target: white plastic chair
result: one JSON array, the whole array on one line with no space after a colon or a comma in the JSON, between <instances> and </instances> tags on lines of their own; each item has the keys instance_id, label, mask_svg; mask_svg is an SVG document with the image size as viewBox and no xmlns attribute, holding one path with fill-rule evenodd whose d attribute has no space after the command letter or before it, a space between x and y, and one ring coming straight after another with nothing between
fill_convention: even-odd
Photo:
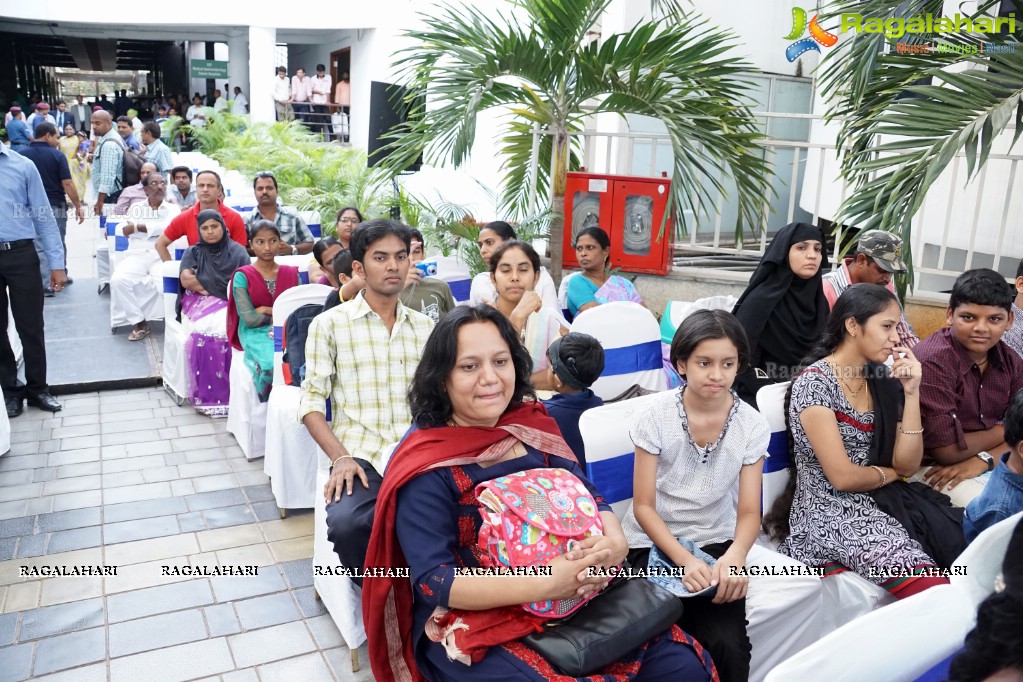
<instances>
[{"instance_id":1,"label":"white plastic chair","mask_svg":"<svg viewBox=\"0 0 1023 682\"><path fill-rule=\"evenodd\" d=\"M317 211L300 211L299 214L309 229L315 239L320 239L322 235L322 230L320 213Z\"/></svg>"},{"instance_id":2,"label":"white plastic chair","mask_svg":"<svg viewBox=\"0 0 1023 682\"><path fill-rule=\"evenodd\" d=\"M570 331L586 333L598 339L605 352L605 367L600 377L591 387L595 394L606 400L612 399L634 385L653 391L665 390L667 386L661 355L660 332L657 321L649 311L641 305L633 302L613 302L591 308L579 314L572 323Z\"/></svg>"},{"instance_id":3,"label":"white plastic chair","mask_svg":"<svg viewBox=\"0 0 1023 682\"><path fill-rule=\"evenodd\" d=\"M229 372L229 406L226 430L234 436L241 450L249 461L263 457L265 452L267 405L260 402L250 373L244 363L244 352L232 347L232 360ZM228 283L228 305L233 307L232 284Z\"/></svg>"},{"instance_id":4,"label":"white plastic chair","mask_svg":"<svg viewBox=\"0 0 1023 682\"><path fill-rule=\"evenodd\" d=\"M317 447L304 425L298 420L298 414L301 389L285 382L282 370L283 359L282 338L287 318L301 306L309 304L322 305L331 291L327 285L313 284L296 287L281 294L273 306L274 358L274 375L273 386L266 408L264 473L269 476L274 497L283 517L287 508L310 508L317 505L319 486L315 485L317 462L316 455Z\"/></svg>"},{"instance_id":5,"label":"white plastic chair","mask_svg":"<svg viewBox=\"0 0 1023 682\"><path fill-rule=\"evenodd\" d=\"M995 580L1002 569L1003 559L1010 539L1017 524L1023 522L1023 511L988 528L974 539L953 564L953 568L962 567L964 575L952 575L950 582L961 589L976 606L992 592Z\"/></svg>"}]
</instances>

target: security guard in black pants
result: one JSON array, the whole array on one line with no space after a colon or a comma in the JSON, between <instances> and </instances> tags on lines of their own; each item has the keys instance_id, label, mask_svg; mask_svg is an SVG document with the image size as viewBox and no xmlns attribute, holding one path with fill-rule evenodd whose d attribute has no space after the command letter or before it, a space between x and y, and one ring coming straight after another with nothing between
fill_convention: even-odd
<instances>
[{"instance_id":1,"label":"security guard in black pants","mask_svg":"<svg viewBox=\"0 0 1023 682\"><path fill-rule=\"evenodd\" d=\"M43 287L39 275L39 258L34 247L34 239L41 239L51 269L50 286L56 291L61 291L66 281L65 256L57 226L38 171L32 162L0 143L0 318L3 328L0 332L0 387L3 391L8 416L13 418L22 414L24 401L45 411L56 412L63 407L49 392L46 377L46 359L43 311ZM26 384L20 384L17 375L17 362L11 347L8 334L8 308L9 304L24 350Z\"/></svg>"}]
</instances>

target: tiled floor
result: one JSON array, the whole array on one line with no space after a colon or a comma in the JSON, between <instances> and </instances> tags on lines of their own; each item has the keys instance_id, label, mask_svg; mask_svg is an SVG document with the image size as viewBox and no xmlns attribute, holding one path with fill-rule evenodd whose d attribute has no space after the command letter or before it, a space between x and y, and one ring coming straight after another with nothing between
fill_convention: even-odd
<instances>
[{"instance_id":1,"label":"tiled floor","mask_svg":"<svg viewBox=\"0 0 1023 682\"><path fill-rule=\"evenodd\" d=\"M207 680L371 681L364 648L361 672L351 673L350 655L329 615L314 595L311 563L313 513L293 511L281 521L260 461L247 462L222 420L212 420L177 405L158 388L63 396L64 410L53 415L31 408L12 422L12 451L0 457L0 682L29 679L74 681ZM199 577L163 575L163 566L258 565L256 576ZM117 576L22 577L21 566L117 566Z\"/></svg>"}]
</instances>

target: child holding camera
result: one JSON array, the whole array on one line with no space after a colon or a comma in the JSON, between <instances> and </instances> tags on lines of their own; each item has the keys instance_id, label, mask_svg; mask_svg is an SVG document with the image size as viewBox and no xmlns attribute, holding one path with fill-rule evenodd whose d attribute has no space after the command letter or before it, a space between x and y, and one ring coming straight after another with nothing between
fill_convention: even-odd
<instances>
[{"instance_id":1,"label":"child holding camera","mask_svg":"<svg viewBox=\"0 0 1023 682\"><path fill-rule=\"evenodd\" d=\"M448 312L457 305L447 283L435 277L437 265L422 262L425 256L425 241L420 231L413 229L409 258L413 266L409 268L405 287L399 297L402 304L429 317L436 323Z\"/></svg>"}]
</instances>

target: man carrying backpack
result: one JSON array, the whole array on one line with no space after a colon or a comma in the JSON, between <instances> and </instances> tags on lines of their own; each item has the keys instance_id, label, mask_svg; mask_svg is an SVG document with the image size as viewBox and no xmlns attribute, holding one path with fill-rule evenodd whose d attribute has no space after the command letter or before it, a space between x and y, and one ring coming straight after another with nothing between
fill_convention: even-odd
<instances>
[{"instance_id":1,"label":"man carrying backpack","mask_svg":"<svg viewBox=\"0 0 1023 682\"><path fill-rule=\"evenodd\" d=\"M108 202L116 203L123 187L122 183L125 149L124 144L113 125L113 121L110 114L103 109L92 113L91 121L93 130L97 137L93 165L93 183L98 193L94 211L97 216L103 215L104 204Z\"/></svg>"}]
</instances>

